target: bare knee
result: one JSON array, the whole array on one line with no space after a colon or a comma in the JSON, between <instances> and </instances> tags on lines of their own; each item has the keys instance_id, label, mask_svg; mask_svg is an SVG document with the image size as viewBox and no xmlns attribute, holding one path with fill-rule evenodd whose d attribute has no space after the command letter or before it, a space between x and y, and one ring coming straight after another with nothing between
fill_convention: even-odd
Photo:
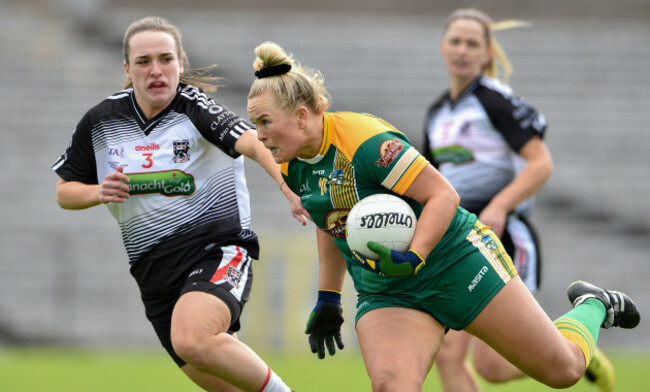
<instances>
[{"instance_id":1,"label":"bare knee","mask_svg":"<svg viewBox=\"0 0 650 392\"><path fill-rule=\"evenodd\" d=\"M504 359L504 363L500 363L492 360L486 360L474 361L474 366L477 372L482 378L491 383L503 383L514 378L513 375L514 371L510 371L513 367L516 371L516 368Z\"/></svg>"},{"instance_id":2,"label":"bare knee","mask_svg":"<svg viewBox=\"0 0 650 392\"><path fill-rule=\"evenodd\" d=\"M464 336L465 332L450 331L448 335L443 342L436 356L436 364L441 372L452 371L465 368L467 366L466 361L469 339L469 335Z\"/></svg>"},{"instance_id":3,"label":"bare knee","mask_svg":"<svg viewBox=\"0 0 650 392\"><path fill-rule=\"evenodd\" d=\"M398 384L391 382L382 383L378 383L372 382L372 392L389 392L402 391L407 392L405 391L422 392L422 385L413 384L409 386L404 384Z\"/></svg>"},{"instance_id":4,"label":"bare knee","mask_svg":"<svg viewBox=\"0 0 650 392\"><path fill-rule=\"evenodd\" d=\"M459 378L472 378L469 363L464 355L460 355L456 352L448 351L443 354L441 349L441 351L436 358L436 364L441 382L445 383L450 382Z\"/></svg>"},{"instance_id":5,"label":"bare knee","mask_svg":"<svg viewBox=\"0 0 650 392\"><path fill-rule=\"evenodd\" d=\"M436 364L440 369L453 368L462 366L466 358L466 351L462 350L446 349L441 349L438 353L436 357Z\"/></svg>"},{"instance_id":6,"label":"bare knee","mask_svg":"<svg viewBox=\"0 0 650 392\"><path fill-rule=\"evenodd\" d=\"M206 354L204 349L205 345L201 343L201 339L185 334L178 333L176 334L172 334L172 345L174 350L184 361L200 370L206 362L204 358Z\"/></svg>"},{"instance_id":7,"label":"bare knee","mask_svg":"<svg viewBox=\"0 0 650 392\"><path fill-rule=\"evenodd\" d=\"M401 374L397 374L394 372L388 371L384 371L373 375L371 375L372 392L392 392L396 391L405 392L421 392L424 380L412 376Z\"/></svg>"},{"instance_id":8,"label":"bare knee","mask_svg":"<svg viewBox=\"0 0 650 392\"><path fill-rule=\"evenodd\" d=\"M476 341L474 353L474 366L477 372L482 378L491 383L502 383L520 378L525 377L524 373L498 353L481 341Z\"/></svg>"},{"instance_id":9,"label":"bare knee","mask_svg":"<svg viewBox=\"0 0 650 392\"><path fill-rule=\"evenodd\" d=\"M567 388L577 383L584 376L585 370L585 362L583 354L579 347L573 344L568 344L566 350L557 352L556 354L545 361L544 376L545 380L540 380L550 387L557 388Z\"/></svg>"},{"instance_id":10,"label":"bare knee","mask_svg":"<svg viewBox=\"0 0 650 392\"><path fill-rule=\"evenodd\" d=\"M219 334L204 338L187 334L172 334L172 346L179 357L199 371L209 371L213 372L219 369L214 369L225 358L219 358L220 354L218 350L209 349L216 344L225 343L224 340L231 337L226 334Z\"/></svg>"},{"instance_id":11,"label":"bare knee","mask_svg":"<svg viewBox=\"0 0 650 392\"><path fill-rule=\"evenodd\" d=\"M214 370L214 366L224 362L224 358L220 358L220 350L215 350L215 348L224 344L230 336L221 332L225 332L230 322L230 313L226 304L220 299L209 294L201 292L190 292L181 296L174 307L171 323L171 343L176 354L199 371Z\"/></svg>"},{"instance_id":12,"label":"bare knee","mask_svg":"<svg viewBox=\"0 0 650 392\"><path fill-rule=\"evenodd\" d=\"M546 373L546 380L542 380L547 386L558 389L562 389L570 387L577 383L583 377L585 370L584 365L566 364L559 365L561 364L555 363Z\"/></svg>"}]
</instances>

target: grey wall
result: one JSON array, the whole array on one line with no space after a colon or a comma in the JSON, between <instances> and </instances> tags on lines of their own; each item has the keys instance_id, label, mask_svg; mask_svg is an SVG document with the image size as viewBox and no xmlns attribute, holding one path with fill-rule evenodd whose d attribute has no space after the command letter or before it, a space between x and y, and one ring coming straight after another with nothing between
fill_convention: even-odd
<instances>
[{"instance_id":1,"label":"grey wall","mask_svg":"<svg viewBox=\"0 0 650 392\"><path fill-rule=\"evenodd\" d=\"M182 30L187 51L194 67L217 63L225 84L215 97L245 117L245 96L252 77L253 48L264 40L276 40L304 64L321 69L333 98L333 108L374 113L393 123L419 145L424 112L431 101L446 87L446 75L437 48L445 16L462 2L433 3L426 1L333 2L325 9L298 7L288 0L273 8L269 2L241 1L217 10L210 1L184 1L185 9L175 8L170 0L134 8L125 1L27 1L0 2L0 126L5 144L0 169L4 183L0 190L0 342L54 342L98 346L151 346L157 343L144 316L135 284L131 279L117 226L103 206L85 211L61 211L53 200L57 177L49 168L66 147L74 126L88 108L119 89L123 78L120 38L131 20L153 13L168 17ZM650 217L646 195L650 193L650 139L645 128L650 121L650 1L632 0L582 2L576 1L492 1L481 4L495 19L518 18L533 22L532 28L500 32L497 36L516 69L510 83L517 92L546 114L550 124L546 139L555 159L555 173L540 195L535 219L543 241L544 281L539 300L553 319L569 309L564 288L577 277L630 293L646 316L650 311L650 289L647 285ZM301 331L314 299L316 263L312 227L302 228L290 218L286 202L260 168L247 165L255 228L263 241L263 260L258 263L253 298L245 311L243 336L256 348L307 349ZM650 326L645 322L634 332L614 330L601 333L602 346L650 350ZM346 301L347 340L354 349L353 317L354 299L348 281Z\"/></svg>"}]
</instances>

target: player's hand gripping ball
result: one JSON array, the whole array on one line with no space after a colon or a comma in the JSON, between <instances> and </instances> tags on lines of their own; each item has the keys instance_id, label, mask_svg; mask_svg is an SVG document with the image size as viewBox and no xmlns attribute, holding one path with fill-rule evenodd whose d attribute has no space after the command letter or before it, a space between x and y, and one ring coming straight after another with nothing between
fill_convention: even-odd
<instances>
[{"instance_id":1,"label":"player's hand gripping ball","mask_svg":"<svg viewBox=\"0 0 650 392\"><path fill-rule=\"evenodd\" d=\"M407 202L400 198L389 194L375 194L359 201L351 210L346 220L347 232L347 242L355 258L367 269L391 276L404 275L416 272L424 263L423 259L415 252L408 249L414 234L417 221L415 214Z\"/></svg>"}]
</instances>

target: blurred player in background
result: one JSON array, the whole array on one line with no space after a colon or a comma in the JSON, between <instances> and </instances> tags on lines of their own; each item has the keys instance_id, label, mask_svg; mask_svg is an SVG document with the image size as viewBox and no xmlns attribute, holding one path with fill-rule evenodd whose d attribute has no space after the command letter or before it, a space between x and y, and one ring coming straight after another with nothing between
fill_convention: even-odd
<instances>
[{"instance_id":1,"label":"blurred player in background","mask_svg":"<svg viewBox=\"0 0 650 392\"><path fill-rule=\"evenodd\" d=\"M356 329L365 365L374 391L420 391L444 337L445 329L465 330L482 339L530 376L552 387L565 388L574 384L582 377L593 355L600 327L619 326L632 329L639 323L639 314L633 303L625 294L604 290L585 282L574 282L569 288L569 299L575 308L554 322L549 319L524 284L496 235L473 214L460 207L458 194L447 180L413 148L408 138L389 124L373 115L350 112L328 112L329 98L320 72L305 69L276 44L267 41L256 48L255 76L248 98L248 112L257 129L259 138L282 166L282 174L289 188L297 194L316 225L319 266L319 290L317 302L308 320L306 331L312 352L324 359L326 350L332 355L343 346L340 329L342 323L341 294L346 268L358 293ZM371 241L367 246L381 257L372 259L350 250L347 243L345 222L350 209L365 196L382 193L396 194L408 202L419 217L410 249L405 252L393 251Z\"/></svg>"},{"instance_id":2,"label":"blurred player in background","mask_svg":"<svg viewBox=\"0 0 650 392\"><path fill-rule=\"evenodd\" d=\"M506 21L494 24L486 14L476 9L458 9L448 17L439 49L445 61L451 86L430 108L426 116L423 153L453 185L460 197L460 205L474 214L497 234L514 263L519 275L531 292L535 293L539 289L541 260L537 235L529 220L533 209L534 196L542 187L552 172L552 158L543 140L546 124L546 119L524 100L515 95L506 82L512 71L510 63L494 36L494 30L523 26L524 22ZM471 392L481 390L466 360L468 349L472 345L475 370L487 380L493 382L503 382L525 376L522 372L498 354L485 343L462 331L450 331L446 336L436 360L443 389L448 392ZM605 356L597 349L587 371L588 378L596 383L604 390L612 390L614 383L613 368Z\"/></svg>"},{"instance_id":3,"label":"blurred player in background","mask_svg":"<svg viewBox=\"0 0 650 392\"><path fill-rule=\"evenodd\" d=\"M289 391L287 385L248 347L235 337L240 328L240 314L249 297L252 281L252 260L259 257L258 237L250 228L249 194L245 180L243 156L253 159L273 177L289 200L293 215L305 224L300 200L283 185L279 166L259 141L251 125L199 90L216 91L216 77L207 75L204 69L190 71L179 30L163 18L150 16L136 21L129 26L124 37L124 68L127 76L126 89L109 97L88 111L77 125L69 146L53 168L60 177L56 192L57 203L64 209L83 209L105 203L120 226L132 273L138 284L147 315L165 349L186 375L206 391Z\"/></svg>"}]
</instances>

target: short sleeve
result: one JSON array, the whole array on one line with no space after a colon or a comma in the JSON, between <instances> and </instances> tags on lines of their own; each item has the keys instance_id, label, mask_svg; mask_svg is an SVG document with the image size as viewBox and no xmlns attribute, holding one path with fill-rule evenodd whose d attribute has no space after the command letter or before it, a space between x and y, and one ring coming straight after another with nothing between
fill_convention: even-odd
<instances>
[{"instance_id":1,"label":"short sleeve","mask_svg":"<svg viewBox=\"0 0 650 392\"><path fill-rule=\"evenodd\" d=\"M51 168L65 181L76 181L88 184L98 184L95 156L91 136L92 127L89 113L87 113L76 126L69 144L65 151Z\"/></svg>"},{"instance_id":2,"label":"short sleeve","mask_svg":"<svg viewBox=\"0 0 650 392\"><path fill-rule=\"evenodd\" d=\"M476 91L476 95L486 111L490 120L496 129L500 132L511 147L517 152L531 139L536 136L543 138L546 128L546 118L534 108L525 100L514 95L504 95L501 92L485 88Z\"/></svg>"},{"instance_id":3,"label":"short sleeve","mask_svg":"<svg viewBox=\"0 0 650 392\"><path fill-rule=\"evenodd\" d=\"M238 115L221 104L195 88L191 87L194 91L194 97L199 97L186 101L187 111L192 113L191 118L199 132L208 140L233 158L237 158L240 154L235 151L234 146L241 135L248 129L253 129L252 124L238 116Z\"/></svg>"},{"instance_id":4,"label":"short sleeve","mask_svg":"<svg viewBox=\"0 0 650 392\"><path fill-rule=\"evenodd\" d=\"M361 175L366 176L386 188L398 194L404 194L422 170L428 165L428 161L412 146L410 140L401 132L385 132L376 135L364 142L356 152L354 158L354 165Z\"/></svg>"}]
</instances>

